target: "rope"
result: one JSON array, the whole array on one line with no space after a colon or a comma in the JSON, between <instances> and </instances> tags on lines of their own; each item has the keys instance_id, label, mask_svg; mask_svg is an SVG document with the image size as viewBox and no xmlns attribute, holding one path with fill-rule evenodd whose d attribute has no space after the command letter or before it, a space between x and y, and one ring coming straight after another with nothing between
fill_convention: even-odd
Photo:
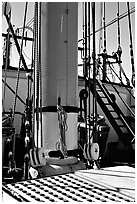
<instances>
[{"instance_id":1,"label":"rope","mask_svg":"<svg viewBox=\"0 0 137 204\"><path fill-rule=\"evenodd\" d=\"M121 72L122 72L120 64L121 62L121 58L122 50L121 45L120 41L121 43L120 34L120 29L119 14L119 8L120 10L119 6L119 2L116 4L118 5L117 20L117 25L118 39L118 49L116 53L118 57L118 61L117 59L119 65L119 69L120 67L119 72L120 79L122 82L122 77Z\"/></svg>"},{"instance_id":2,"label":"rope","mask_svg":"<svg viewBox=\"0 0 137 204\"><path fill-rule=\"evenodd\" d=\"M38 141L39 137L39 65L38 58L39 60L38 45L38 2L35 3L36 9L36 14L35 12L36 18L36 25L35 23L36 27L36 37L35 35L36 39L35 38L36 42L36 60L35 58L36 62L36 121L37 127L36 125L37 131L37 148L39 144L39 139Z\"/></svg>"},{"instance_id":3,"label":"rope","mask_svg":"<svg viewBox=\"0 0 137 204\"><path fill-rule=\"evenodd\" d=\"M41 65L41 4L39 1L39 76L40 90L40 116L41 130L41 148L43 146L43 142L42 131L42 80Z\"/></svg>"},{"instance_id":4,"label":"rope","mask_svg":"<svg viewBox=\"0 0 137 204\"><path fill-rule=\"evenodd\" d=\"M127 84L127 86L130 86L130 82L126 75L124 70L121 64L119 62L119 68L120 66L121 74L122 72L126 80ZM122 80L121 79L121 81L122 81Z\"/></svg>"},{"instance_id":5,"label":"rope","mask_svg":"<svg viewBox=\"0 0 137 204\"><path fill-rule=\"evenodd\" d=\"M36 43L37 31L36 26L37 28L36 24L37 26L37 3L35 3L34 23L34 33L33 31L34 39L34 43L33 41L34 47L34 64L33 79L33 102L32 117L32 137L33 135L32 143L32 147L33 149L35 145L34 141L35 127L35 98L36 100L35 95L35 90L36 92L35 88L36 90L35 84L36 80L35 82L36 74Z\"/></svg>"},{"instance_id":6,"label":"rope","mask_svg":"<svg viewBox=\"0 0 137 204\"><path fill-rule=\"evenodd\" d=\"M104 55L103 60L103 72L102 70L103 77L103 81L106 81L107 72L106 57L107 52L106 47L106 18L105 20L106 16L105 18L106 8L105 7L106 3L105 2L103 3L104 9L103 24L104 28L103 26L104 32L104 42L103 55L104 53L103 57Z\"/></svg>"},{"instance_id":7,"label":"rope","mask_svg":"<svg viewBox=\"0 0 137 204\"><path fill-rule=\"evenodd\" d=\"M19 65L17 75L16 88L14 100L13 111L12 122L14 127L14 125L15 112L16 108L17 97L19 82L20 70L21 62L21 58L23 47L23 40L25 28L26 18L27 14L27 10L28 2L26 2L25 7L24 21L23 25L23 29L21 41L20 57L19 61ZM13 144L13 160L14 162L15 152L15 135L14 133Z\"/></svg>"},{"instance_id":8,"label":"rope","mask_svg":"<svg viewBox=\"0 0 137 204\"><path fill-rule=\"evenodd\" d=\"M84 51L85 49L84 58L84 72L85 86L85 90L87 90L87 73L88 75L87 66L87 2L85 2L85 47ZM85 116L85 121L86 135L86 141L88 139L87 136L87 97L84 101L84 105L85 107L84 108L85 112L84 110L85 115L84 118Z\"/></svg>"},{"instance_id":9,"label":"rope","mask_svg":"<svg viewBox=\"0 0 137 204\"><path fill-rule=\"evenodd\" d=\"M64 158L67 158L67 150L65 138L65 132L66 132L68 128L67 124L66 120L67 122L67 114L64 110L62 106L60 105L60 101L59 101L57 107L58 118L60 133L60 138L58 142L57 141L56 146L57 150L60 150ZM60 96L59 98L58 100L60 100Z\"/></svg>"},{"instance_id":10,"label":"rope","mask_svg":"<svg viewBox=\"0 0 137 204\"><path fill-rule=\"evenodd\" d=\"M106 27L108 27L113 24L117 22L117 18L112 19L108 24L107 22ZM120 20L126 17L128 14L129 13L125 12L119 16L119 18ZM130 10L130 14L134 13L135 11L135 7L132 7ZM102 27L98 29L94 32L96 33L102 30L103 30L104 27ZM77 41L79 42L83 40L83 38L79 40ZM89 35L93 35L93 31L92 33Z\"/></svg>"},{"instance_id":11,"label":"rope","mask_svg":"<svg viewBox=\"0 0 137 204\"><path fill-rule=\"evenodd\" d=\"M102 38L102 30L100 30L99 37L99 49L98 53L100 54L102 49L103 52ZM100 2L100 27L102 27L102 23L103 13L103 2ZM97 74L100 79L101 77L99 66L97 66ZM100 55L98 55L98 59L97 59L99 63L101 63L101 59Z\"/></svg>"},{"instance_id":12,"label":"rope","mask_svg":"<svg viewBox=\"0 0 137 204\"><path fill-rule=\"evenodd\" d=\"M119 10L120 10L119 6L119 2L117 3L118 7L117 19L118 33L118 47L121 47L120 38L120 27L119 14Z\"/></svg>"},{"instance_id":13,"label":"rope","mask_svg":"<svg viewBox=\"0 0 137 204\"><path fill-rule=\"evenodd\" d=\"M36 2L35 5L35 9L34 26L34 79L36 79L36 81L34 81L34 85L33 94L34 95L33 102L35 105L35 99L36 101L36 121L37 139L37 148L38 148L40 144L42 148L43 144L42 129L42 81L41 64L41 3ZM35 129L34 131L35 125L35 109L33 109L33 135L35 131ZM35 85L36 82L36 87ZM39 140L40 138L40 142Z\"/></svg>"},{"instance_id":14,"label":"rope","mask_svg":"<svg viewBox=\"0 0 137 204\"><path fill-rule=\"evenodd\" d=\"M7 70L9 63L10 48L10 29L8 28L7 38L6 45L6 56L5 71L4 83L4 87L3 102L3 110L5 113L5 105L6 91L6 84L7 74ZM9 18L9 23L11 20L11 13L10 11Z\"/></svg>"},{"instance_id":15,"label":"rope","mask_svg":"<svg viewBox=\"0 0 137 204\"><path fill-rule=\"evenodd\" d=\"M104 51L102 52L106 53L106 29L105 16L105 9L106 11L105 6L105 1L104 4L104 15L103 19L104 33Z\"/></svg>"},{"instance_id":16,"label":"rope","mask_svg":"<svg viewBox=\"0 0 137 204\"><path fill-rule=\"evenodd\" d=\"M131 58L132 72L132 80L131 80L134 87L135 87L135 74L134 59L133 49L132 36L132 31L131 24L130 13L129 2L127 2L128 14L129 29L130 39L130 54Z\"/></svg>"},{"instance_id":17,"label":"rope","mask_svg":"<svg viewBox=\"0 0 137 204\"><path fill-rule=\"evenodd\" d=\"M88 85L89 83L88 90L88 94L89 94L88 98L89 108L88 107L89 111L88 110L89 117L90 115L90 101L91 103L90 96L90 22L91 24L90 19L90 2L88 2L88 53L89 51L88 56L89 60L88 61L88 66L89 70L87 71L89 71L88 80ZM88 143L90 143L90 117L89 118L89 132Z\"/></svg>"},{"instance_id":18,"label":"rope","mask_svg":"<svg viewBox=\"0 0 137 204\"><path fill-rule=\"evenodd\" d=\"M101 52L102 47L103 49L102 44L102 30L100 30L99 39L99 55ZM102 27L102 22L103 8L103 2L99 3L101 4L100 9L100 27Z\"/></svg>"},{"instance_id":19,"label":"rope","mask_svg":"<svg viewBox=\"0 0 137 204\"><path fill-rule=\"evenodd\" d=\"M82 39L83 49L82 53L83 61L83 65L84 63L84 45L85 47L84 43L85 35L84 30L85 32L84 28L85 30L84 19L85 21L84 16L84 2L82 2L82 11L83 17L82 15L83 25L82 26L83 30L82 28L83 34L82 32L83 36L83 41ZM84 70L84 69L83 68L83 70ZM84 73L83 72L83 74L84 74Z\"/></svg>"},{"instance_id":20,"label":"rope","mask_svg":"<svg viewBox=\"0 0 137 204\"><path fill-rule=\"evenodd\" d=\"M93 34L93 91L94 89L93 94L94 92L93 97L93 134L94 134L93 138L93 142L97 142L97 134L96 130L97 120L97 103L96 88L96 52L95 45L96 47L95 38L95 31L94 33L95 29L95 3L92 3L92 18ZM90 119L90 116L89 117Z\"/></svg>"}]
</instances>

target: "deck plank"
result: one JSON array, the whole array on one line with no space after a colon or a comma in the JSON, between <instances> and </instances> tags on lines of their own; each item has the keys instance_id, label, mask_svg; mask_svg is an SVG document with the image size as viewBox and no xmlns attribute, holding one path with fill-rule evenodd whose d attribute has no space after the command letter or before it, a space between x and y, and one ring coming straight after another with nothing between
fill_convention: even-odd
<instances>
[{"instance_id":1,"label":"deck plank","mask_svg":"<svg viewBox=\"0 0 137 204\"><path fill-rule=\"evenodd\" d=\"M132 198L135 199L135 168L127 166L116 166L112 167L108 167L100 169L81 170L77 171L75 174L79 175L88 179L92 179L96 182L101 183L99 184L105 185L114 190Z\"/></svg>"}]
</instances>

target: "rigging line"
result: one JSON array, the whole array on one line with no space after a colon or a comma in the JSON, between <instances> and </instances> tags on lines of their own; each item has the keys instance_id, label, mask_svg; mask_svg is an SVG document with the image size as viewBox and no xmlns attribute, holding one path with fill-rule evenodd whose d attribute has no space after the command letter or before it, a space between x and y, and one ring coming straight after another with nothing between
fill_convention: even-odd
<instances>
[{"instance_id":1,"label":"rigging line","mask_svg":"<svg viewBox=\"0 0 137 204\"><path fill-rule=\"evenodd\" d=\"M127 103L122 96L120 96L119 92L115 86L114 87L113 83L110 83L111 85L119 96L121 100L130 112L135 118L135 114L134 113ZM110 65L113 66L113 68L111 67L112 71L116 74L114 70L114 67L113 64ZM125 89L132 95L130 96L133 96L131 92L130 92L128 88ZM108 76L107 77L108 81L111 82ZM99 65L102 70L102 67L99 63ZM97 60L96 63L98 63Z\"/></svg>"},{"instance_id":2,"label":"rigging line","mask_svg":"<svg viewBox=\"0 0 137 204\"><path fill-rule=\"evenodd\" d=\"M87 76L87 2L85 2L85 80Z\"/></svg>"},{"instance_id":3,"label":"rigging line","mask_svg":"<svg viewBox=\"0 0 137 204\"><path fill-rule=\"evenodd\" d=\"M35 38L36 42L36 115L37 131L37 147L38 149L39 141L39 63L38 58L39 60L38 44L38 2L35 3L36 9L36 14L35 12L36 18L36 40Z\"/></svg>"},{"instance_id":4,"label":"rigging line","mask_svg":"<svg viewBox=\"0 0 137 204\"><path fill-rule=\"evenodd\" d=\"M100 27L102 27L102 23L103 9L103 2L100 2ZM102 30L100 30L99 41L99 53L101 53L102 43Z\"/></svg>"},{"instance_id":5,"label":"rigging line","mask_svg":"<svg viewBox=\"0 0 137 204\"><path fill-rule=\"evenodd\" d=\"M7 74L7 70L9 63L10 57L9 59L10 53L10 29L8 25L8 31L6 43L6 60L5 69L4 86L3 101L3 111L5 111L5 106L6 92L6 84ZM9 14L9 23L11 20L11 11Z\"/></svg>"},{"instance_id":6,"label":"rigging line","mask_svg":"<svg viewBox=\"0 0 137 204\"><path fill-rule=\"evenodd\" d=\"M117 49L118 61L117 59L119 66L119 75L122 82L122 72L120 64L121 62L121 56L122 52L121 45L120 41L121 43L120 34L120 25L119 16L120 8L120 4L118 1L117 6L118 6L117 9L118 7L117 18L117 25L118 39L118 51Z\"/></svg>"},{"instance_id":7,"label":"rigging line","mask_svg":"<svg viewBox=\"0 0 137 204\"><path fill-rule=\"evenodd\" d=\"M21 64L21 57L23 49L23 40L25 28L25 25L27 13L27 7L28 3L26 1L25 9L24 20L23 27L22 38L21 43L20 56L18 70L17 76L16 87L15 95L13 109L13 123L14 121L14 114L16 107L16 96L18 91L19 79L20 70Z\"/></svg>"},{"instance_id":8,"label":"rigging line","mask_svg":"<svg viewBox=\"0 0 137 204\"><path fill-rule=\"evenodd\" d=\"M20 55L19 64L17 76L16 87L15 95L14 99L13 112L12 120L12 124L14 124L15 113L16 105L17 97L19 82L20 69L21 63L21 58L23 47L23 40L25 28L26 19L27 15L28 2L26 2L25 7L24 21L23 26L24 30L23 28L22 38L22 42L21 44ZM13 142L13 161L14 163L15 155L15 141L16 137L14 133Z\"/></svg>"},{"instance_id":9,"label":"rigging line","mask_svg":"<svg viewBox=\"0 0 137 204\"><path fill-rule=\"evenodd\" d=\"M34 21L34 17L30 19L26 25L27 26L31 25Z\"/></svg>"},{"instance_id":10,"label":"rigging line","mask_svg":"<svg viewBox=\"0 0 137 204\"><path fill-rule=\"evenodd\" d=\"M113 24L117 22L117 18L112 19L108 24L107 22L106 27L108 27ZM120 20L128 16L128 12L127 11L125 12L119 16L119 20ZM135 7L132 7L130 10L130 14L134 13L135 11ZM104 27L102 27L98 29L94 32L96 33L100 31L101 29L102 31ZM79 42L83 40L83 38L79 40L77 41ZM93 35L93 33L92 33L89 35Z\"/></svg>"},{"instance_id":11,"label":"rigging line","mask_svg":"<svg viewBox=\"0 0 137 204\"><path fill-rule=\"evenodd\" d=\"M31 60L27 55L23 49L23 53L27 59L31 61Z\"/></svg>"},{"instance_id":12,"label":"rigging line","mask_svg":"<svg viewBox=\"0 0 137 204\"><path fill-rule=\"evenodd\" d=\"M43 141L42 126L42 79L41 64L41 42L42 44L41 37L41 2L39 2L39 76L40 90L40 121L41 125L40 123L41 127L41 148L43 145Z\"/></svg>"},{"instance_id":13,"label":"rigging line","mask_svg":"<svg viewBox=\"0 0 137 204\"><path fill-rule=\"evenodd\" d=\"M111 64L109 65L111 69L116 76L119 80L122 84L123 83L119 77L120 76L116 73L115 68L113 64ZM132 93L128 88L127 86L126 88L127 90L133 98L134 100L135 98L135 97Z\"/></svg>"},{"instance_id":14,"label":"rigging line","mask_svg":"<svg viewBox=\"0 0 137 204\"><path fill-rule=\"evenodd\" d=\"M85 56L84 63L85 71L84 69L85 74L84 72L85 84L85 90L87 90L87 2L85 2ZM87 100L86 98L84 104L85 108L84 106L85 110L85 121L86 135L86 141L88 141L87 132Z\"/></svg>"},{"instance_id":15,"label":"rigging line","mask_svg":"<svg viewBox=\"0 0 137 204\"><path fill-rule=\"evenodd\" d=\"M105 14L106 10L105 5L105 1L104 4L104 13L103 20L103 24L104 28L103 26L104 32L104 51L102 52L106 53L106 24L105 19L106 21L105 17L106 19Z\"/></svg>"},{"instance_id":16,"label":"rigging line","mask_svg":"<svg viewBox=\"0 0 137 204\"><path fill-rule=\"evenodd\" d=\"M91 102L90 97L90 71L91 71L90 67L91 69L90 64L90 27L91 29L90 22L90 12L91 14L90 7L90 2L88 2L88 72L89 70L88 81L89 86L88 90L89 98L88 97L89 101L88 99L89 106L88 110L89 108L89 114L88 112L89 116L89 131L88 144L90 144L90 100Z\"/></svg>"},{"instance_id":17,"label":"rigging line","mask_svg":"<svg viewBox=\"0 0 137 204\"><path fill-rule=\"evenodd\" d=\"M67 1L66 6L65 14L66 24L66 37L65 35L67 43L66 44L66 57L65 55L66 61L66 103L68 103L68 82L67 77L68 79L67 75L68 77L68 67L69 69L68 60L68 47L69 33L69 28L68 30L69 22L69 17L68 13L69 9L69 5Z\"/></svg>"},{"instance_id":18,"label":"rigging line","mask_svg":"<svg viewBox=\"0 0 137 204\"><path fill-rule=\"evenodd\" d=\"M102 49L103 52L102 38L102 30L100 30L99 35L99 51L98 51L100 55ZM102 26L103 12L103 2L100 2L100 29ZM100 70L98 64L97 67L97 76L98 74L100 78L100 72L99 74ZM101 57L102 56L98 55L98 62L101 63Z\"/></svg>"},{"instance_id":19,"label":"rigging line","mask_svg":"<svg viewBox=\"0 0 137 204\"><path fill-rule=\"evenodd\" d=\"M105 8L106 4L104 1L103 6L104 10L103 21L104 35L104 41L103 54L104 54L103 57L103 74L102 72L103 76L103 81L106 81L107 72L106 57L107 50L106 49L106 19L105 15L107 14L105 14L106 10L106 6Z\"/></svg>"},{"instance_id":20,"label":"rigging line","mask_svg":"<svg viewBox=\"0 0 137 204\"><path fill-rule=\"evenodd\" d=\"M130 42L130 54L131 58L132 72L132 80L131 80L134 87L135 87L135 74L134 59L133 47L132 38L132 33L131 22L130 13L129 2L127 2L128 16L129 28Z\"/></svg>"},{"instance_id":21,"label":"rigging line","mask_svg":"<svg viewBox=\"0 0 137 204\"><path fill-rule=\"evenodd\" d=\"M34 61L33 68L34 66L33 75L33 102L32 117L32 148L36 147L35 146L35 140L34 142L35 138L34 136L35 132L35 108L36 104L35 103L36 97L35 93L36 95L36 88L35 84L36 80L36 42L37 32L36 27L37 17L37 13L36 2L35 4L34 19L34 29L33 36L34 40L33 42L34 54L33 52L34 56ZM37 116L37 111L36 113L36 118Z\"/></svg>"},{"instance_id":22,"label":"rigging line","mask_svg":"<svg viewBox=\"0 0 137 204\"><path fill-rule=\"evenodd\" d=\"M97 121L97 105L96 90L96 50L95 45L96 47L95 40L95 2L93 2L92 5L92 19L93 35L93 56L92 54L93 62L93 88L94 92L93 97L93 135L94 133L93 138L93 142L97 142L97 136L96 127L97 123L96 125Z\"/></svg>"},{"instance_id":23,"label":"rigging line","mask_svg":"<svg viewBox=\"0 0 137 204\"><path fill-rule=\"evenodd\" d=\"M34 62L33 53L34 49L33 51L34 47L34 41L32 42L32 46L31 59L31 70L35 71L33 70L34 66ZM31 80L30 87L30 95L32 98L32 83L33 85L32 81L33 80ZM33 77L33 72L31 72L31 78ZM34 37L34 31L33 33L33 39Z\"/></svg>"},{"instance_id":24,"label":"rigging line","mask_svg":"<svg viewBox=\"0 0 137 204\"><path fill-rule=\"evenodd\" d=\"M84 16L84 2L82 2L82 9L83 19L82 17L83 21L83 26L82 24L83 30L82 28L83 32L83 42L82 40L83 48L83 52L82 50L83 53L83 57L82 55L83 59L83 66L84 64L84 26L85 28L84 23L84 19L85 21ZM83 69L84 71L84 66ZM84 76L84 73L83 74Z\"/></svg>"},{"instance_id":25,"label":"rigging line","mask_svg":"<svg viewBox=\"0 0 137 204\"><path fill-rule=\"evenodd\" d=\"M118 3L118 10L117 15L117 19L118 33L118 45L120 48L121 43L120 42L120 27L119 14L120 6L118 1L117 5Z\"/></svg>"},{"instance_id":26,"label":"rigging line","mask_svg":"<svg viewBox=\"0 0 137 204\"><path fill-rule=\"evenodd\" d=\"M2 82L5 83L5 84L10 91L14 94L15 94L15 92L10 86L7 82L4 81L4 79L2 79ZM18 94L17 97L25 106L26 104L23 100Z\"/></svg>"}]
</instances>

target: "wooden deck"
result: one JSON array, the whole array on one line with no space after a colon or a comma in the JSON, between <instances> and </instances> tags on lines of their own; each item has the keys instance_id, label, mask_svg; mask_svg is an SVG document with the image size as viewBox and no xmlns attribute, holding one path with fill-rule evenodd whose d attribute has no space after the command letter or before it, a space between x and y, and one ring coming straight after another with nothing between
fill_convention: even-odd
<instances>
[{"instance_id":1,"label":"wooden deck","mask_svg":"<svg viewBox=\"0 0 137 204\"><path fill-rule=\"evenodd\" d=\"M77 172L76 173L76 174L81 176L84 178L86 178L93 179L93 180L101 185L105 185L107 189L107 187L111 189L115 192L119 192L124 195L128 196L131 198L135 199L135 168L130 166L122 165L123 166L118 166L102 168L102 169L81 170Z\"/></svg>"}]
</instances>

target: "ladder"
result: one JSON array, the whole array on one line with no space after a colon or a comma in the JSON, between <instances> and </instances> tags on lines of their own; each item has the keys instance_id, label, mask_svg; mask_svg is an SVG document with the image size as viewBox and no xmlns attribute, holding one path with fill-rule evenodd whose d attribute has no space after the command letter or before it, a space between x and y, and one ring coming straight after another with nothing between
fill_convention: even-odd
<instances>
[{"instance_id":1,"label":"ladder","mask_svg":"<svg viewBox=\"0 0 137 204\"><path fill-rule=\"evenodd\" d=\"M117 104L115 100L112 97L112 93L111 95L105 85L100 80L96 79L96 88L97 102L101 108L108 119L113 128L125 147L127 147L131 144L135 137L135 133L134 130L124 114ZM93 82L91 79L89 87L91 92L92 92L93 95Z\"/></svg>"}]
</instances>

